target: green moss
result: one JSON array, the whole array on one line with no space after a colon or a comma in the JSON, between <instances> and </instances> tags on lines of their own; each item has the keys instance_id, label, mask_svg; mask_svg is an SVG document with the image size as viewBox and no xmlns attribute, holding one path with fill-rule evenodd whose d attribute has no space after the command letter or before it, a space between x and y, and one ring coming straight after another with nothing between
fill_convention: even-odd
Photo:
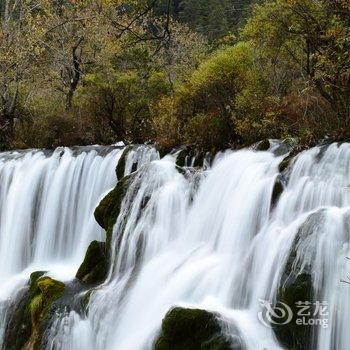
<instances>
[{"instance_id":1,"label":"green moss","mask_svg":"<svg viewBox=\"0 0 350 350\"><path fill-rule=\"evenodd\" d=\"M53 279L49 277L44 276L37 279L31 287L32 292L30 296L29 310L32 316L32 322L35 323L42 320L45 316L48 310L54 301L63 295L65 287L64 283Z\"/></svg>"},{"instance_id":2,"label":"green moss","mask_svg":"<svg viewBox=\"0 0 350 350\"><path fill-rule=\"evenodd\" d=\"M102 199L100 203L95 210L94 214L95 218L99 225L107 231L110 227L114 225L119 214L121 207L122 202L127 190L130 180L130 176L126 176L119 181L118 182L115 188L111 191Z\"/></svg>"},{"instance_id":3,"label":"green moss","mask_svg":"<svg viewBox=\"0 0 350 350\"><path fill-rule=\"evenodd\" d=\"M230 340L223 334L221 325L217 314L209 312L205 310L197 309L188 309L177 307L175 307L168 312L162 322L161 332L155 343L154 348L156 350L189 350L210 349L221 350L232 349Z\"/></svg>"},{"instance_id":4,"label":"green moss","mask_svg":"<svg viewBox=\"0 0 350 350\"><path fill-rule=\"evenodd\" d=\"M41 328L44 322L49 310L54 302L63 295L65 288L64 283L45 276L42 276L43 272L37 272L32 274L30 280L30 285L28 302L26 310L30 314L31 322L31 335L25 346L26 349L35 349L40 343L40 341L42 334Z\"/></svg>"},{"instance_id":5,"label":"green moss","mask_svg":"<svg viewBox=\"0 0 350 350\"><path fill-rule=\"evenodd\" d=\"M76 277L82 282L88 284L97 284L102 282L106 279L107 271L106 244L103 242L92 241L88 248L83 262L80 266L77 272Z\"/></svg>"},{"instance_id":6,"label":"green moss","mask_svg":"<svg viewBox=\"0 0 350 350\"><path fill-rule=\"evenodd\" d=\"M121 156L119 159L116 169L116 173L118 181L124 177L126 161L128 153L133 149L133 146L129 145L130 146L125 147Z\"/></svg>"}]
</instances>

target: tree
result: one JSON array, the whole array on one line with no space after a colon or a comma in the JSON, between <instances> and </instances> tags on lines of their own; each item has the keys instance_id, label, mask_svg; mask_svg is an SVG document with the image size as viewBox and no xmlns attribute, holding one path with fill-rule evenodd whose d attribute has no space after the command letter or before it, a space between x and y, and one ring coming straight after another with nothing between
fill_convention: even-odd
<instances>
[{"instance_id":1,"label":"tree","mask_svg":"<svg viewBox=\"0 0 350 350\"><path fill-rule=\"evenodd\" d=\"M24 86L27 82L31 81L33 77L33 73L38 73L37 68L40 62L44 48L41 38L45 30L39 24L46 21L46 15L39 10L39 3L27 0L20 1L5 0L0 19L0 68L1 72L0 79L0 143L1 147L6 147L6 144L13 134L14 130L15 119L20 117L19 103L20 99L26 101L32 92L31 90L25 91Z\"/></svg>"},{"instance_id":2,"label":"tree","mask_svg":"<svg viewBox=\"0 0 350 350\"><path fill-rule=\"evenodd\" d=\"M310 0L271 0L255 8L252 17L243 31L243 37L253 42L261 57L272 62L287 61L290 70L304 82L303 89L310 91L316 90L322 98L328 102L338 119L338 123L348 128L350 124L350 114L349 110L350 98L350 43L349 39L350 31L350 14L348 2L344 1Z\"/></svg>"}]
</instances>

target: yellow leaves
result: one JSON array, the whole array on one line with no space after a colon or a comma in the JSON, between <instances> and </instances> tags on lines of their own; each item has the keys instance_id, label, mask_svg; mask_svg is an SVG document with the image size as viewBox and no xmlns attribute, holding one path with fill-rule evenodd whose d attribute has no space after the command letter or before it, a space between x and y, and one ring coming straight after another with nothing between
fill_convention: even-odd
<instances>
[{"instance_id":1,"label":"yellow leaves","mask_svg":"<svg viewBox=\"0 0 350 350\"><path fill-rule=\"evenodd\" d=\"M247 77L245 73L249 72L249 68L252 64L252 53L248 43L240 42L234 46L225 48L218 51L210 58L202 63L199 67L193 74L190 81L194 91L205 88L205 86L210 86L216 82L224 86L227 85L233 85L234 80L238 88L244 81Z\"/></svg>"}]
</instances>

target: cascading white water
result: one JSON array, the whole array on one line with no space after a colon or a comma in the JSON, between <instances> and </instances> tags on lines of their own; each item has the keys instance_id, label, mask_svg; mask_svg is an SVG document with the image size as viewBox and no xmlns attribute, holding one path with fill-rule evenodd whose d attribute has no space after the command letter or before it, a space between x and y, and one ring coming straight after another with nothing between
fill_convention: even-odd
<instances>
[{"instance_id":1,"label":"cascading white water","mask_svg":"<svg viewBox=\"0 0 350 350\"><path fill-rule=\"evenodd\" d=\"M104 240L104 232L95 221L93 214L95 208L107 190L114 186L116 182L115 167L123 151L121 148L92 146L93 147L59 148L53 152L36 150L7 152L0 154L0 301L4 301L26 282L30 273L37 270L48 271L50 275L62 280L69 280L73 278L85 254L87 246L94 239ZM132 155L128 158L128 162L138 167L156 157L156 151L149 147L141 147L140 151L141 155L137 158ZM0 339L5 326L6 308L0 314Z\"/></svg>"},{"instance_id":2,"label":"cascading white water","mask_svg":"<svg viewBox=\"0 0 350 350\"><path fill-rule=\"evenodd\" d=\"M328 301L328 328L318 327L312 348L323 350L347 350L350 345L350 335L347 329L350 294L350 285L341 282L350 272L349 256L350 190L350 144L332 145L325 149L318 147L300 154L291 167L287 185L276 204L270 204L281 158L269 152L243 151L221 153L215 160L212 168L203 173L179 172L171 155L157 161L153 156L143 157L139 165L146 163L133 177L114 228L110 271L106 282L94 290L90 299L88 317L83 319L73 311L56 321L51 329L48 349L114 349L118 350L151 349L165 313L174 305L203 308L219 312L237 327L248 349L282 349L270 328L259 322L260 300L274 301L281 276L297 235L302 235L298 248L295 264L301 271L309 269L315 291L315 300ZM98 230L82 242L81 231L67 231L69 227L79 227L91 218L92 206L85 216L72 215L73 206L62 212L56 200L46 201L50 207L63 213L59 221L52 218L44 220L40 215L43 201L36 197L45 190L25 193L20 194L26 197L22 205L29 210L29 217L35 215L43 222L49 222L48 232L53 232L52 240L46 239L39 222L33 221L38 238L33 240L29 228L16 236L25 250L33 242L30 252L26 252L24 263L11 256L14 263L8 275L17 273L31 262L47 263L81 259L89 240L96 238ZM57 190L67 203L90 190L90 186L79 188L79 195L74 191L73 179L68 184L61 180L62 193ZM132 163L138 160L140 153L135 152L126 162L125 174L132 170ZM13 173L17 163L25 163L24 156L4 167L4 172ZM32 175L31 187L49 175L36 169L39 179ZM313 216L317 222L310 232L302 229ZM112 171L118 154L110 154L103 160L110 163ZM6 230L0 237L0 247L4 239L12 239ZM99 193L91 204L95 206L99 195L114 183L112 178L111 183ZM1 213L11 210L0 200ZM23 217L23 227L30 228L30 219ZM62 170L61 174L68 183L68 170ZM78 253L73 249L81 245L84 249ZM81 175L79 183L87 179ZM60 222L66 228L56 227ZM51 195L57 199L57 192ZM51 256L45 255L51 249Z\"/></svg>"},{"instance_id":3,"label":"cascading white water","mask_svg":"<svg viewBox=\"0 0 350 350\"><path fill-rule=\"evenodd\" d=\"M329 311L333 311L328 329L321 329L318 333L318 349L347 349L350 342L345 329L347 304L350 288L340 282L341 277L346 276L348 268L346 258L349 240L346 225L350 192L347 188L350 177L350 146L345 144L340 147L332 144L319 161L320 148L315 148L300 155L293 167L288 185L275 208L270 205L274 183L278 173L277 166L281 159L265 152L242 151L223 155L204 176L194 200L190 202L190 185L175 169L170 159L163 159L145 170L138 194L141 198L148 185L153 196L138 221L139 201L124 202L124 208L114 228L116 238L124 219L129 225L123 233L123 239L112 268L109 281L94 293L90 303L90 320L96 334L96 342L93 347L100 349L150 349L162 318L171 306L180 305L204 308L218 311L237 325L249 349L276 349L281 348L270 329L256 321L260 308L259 299L274 301L280 276L298 229L312 213L324 208L326 218L319 234L307 241L317 253L313 268L315 289L323 292L317 299L329 302ZM144 250L135 273L135 249L142 233ZM310 259L307 251L299 259ZM132 276L132 284L127 283Z\"/></svg>"}]
</instances>

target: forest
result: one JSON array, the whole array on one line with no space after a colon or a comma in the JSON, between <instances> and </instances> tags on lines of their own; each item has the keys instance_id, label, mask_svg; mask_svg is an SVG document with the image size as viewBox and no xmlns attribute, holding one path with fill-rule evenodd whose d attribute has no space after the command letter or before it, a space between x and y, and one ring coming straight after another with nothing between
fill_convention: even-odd
<instances>
[{"instance_id":1,"label":"forest","mask_svg":"<svg viewBox=\"0 0 350 350\"><path fill-rule=\"evenodd\" d=\"M350 2L346 0L131 0L1 0L0 37L0 149L51 148L61 145L111 144L120 141L127 143L155 143L160 149L167 150L179 144L194 144L200 149L213 151L230 147L242 147L266 138L298 138L301 144L309 146L326 137L336 141L350 138Z\"/></svg>"}]
</instances>

